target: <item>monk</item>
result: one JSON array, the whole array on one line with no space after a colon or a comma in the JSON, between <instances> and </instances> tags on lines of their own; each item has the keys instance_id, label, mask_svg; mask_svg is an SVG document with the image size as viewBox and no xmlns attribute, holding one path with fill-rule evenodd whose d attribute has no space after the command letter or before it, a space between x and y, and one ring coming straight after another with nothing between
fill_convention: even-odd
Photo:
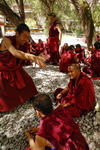
<instances>
[{"instance_id":1,"label":"monk","mask_svg":"<svg viewBox=\"0 0 100 150\"><path fill-rule=\"evenodd\" d=\"M76 124L69 112L61 106L54 110L53 109L52 103L50 98L48 95L44 94L38 94L33 100L33 106L35 110L37 115L41 117L40 123L40 127L38 128L32 127L28 130L25 133L28 139L30 147L28 147L24 150L89 150L89 148L84 138L80 132L80 130L78 126L78 124ZM33 140L32 135L32 134L36 133L35 141Z\"/></svg>"},{"instance_id":2,"label":"monk","mask_svg":"<svg viewBox=\"0 0 100 150\"><path fill-rule=\"evenodd\" d=\"M66 43L64 43L63 47L62 45L59 51L60 58L61 58L63 53L68 50L68 44Z\"/></svg>"},{"instance_id":3,"label":"monk","mask_svg":"<svg viewBox=\"0 0 100 150\"><path fill-rule=\"evenodd\" d=\"M38 49L40 49L38 45L38 43L36 43L33 39L30 43L29 53L30 51L30 53L36 55L37 57L40 53L40 50Z\"/></svg>"},{"instance_id":4,"label":"monk","mask_svg":"<svg viewBox=\"0 0 100 150\"><path fill-rule=\"evenodd\" d=\"M85 73L81 72L79 64L71 64L68 68L68 74L70 77L70 81L68 85L63 89L59 88L55 91L54 95L57 103L60 105L61 105L67 109L73 117L79 117L83 114L84 114L88 111L90 111L94 109L95 101L95 95L94 88L93 84L91 80Z\"/></svg>"},{"instance_id":5,"label":"monk","mask_svg":"<svg viewBox=\"0 0 100 150\"><path fill-rule=\"evenodd\" d=\"M49 16L51 24L50 25L49 32L49 36L48 41L50 52L50 59L49 60L53 65L57 65L58 62L59 64L59 46L61 43L62 36L62 32L61 27L59 23L56 19L56 15L54 13L50 13Z\"/></svg>"},{"instance_id":6,"label":"monk","mask_svg":"<svg viewBox=\"0 0 100 150\"><path fill-rule=\"evenodd\" d=\"M84 67L83 69L83 73L84 72L88 74L93 78L96 79L100 79L100 41L98 41L94 43L94 46L92 51L94 52L92 54L89 58L89 60L88 58L86 63L88 64L88 67Z\"/></svg>"},{"instance_id":7,"label":"monk","mask_svg":"<svg viewBox=\"0 0 100 150\"><path fill-rule=\"evenodd\" d=\"M23 60L30 60L34 61L41 67L45 68L46 66L44 58L39 57L32 54L27 53L28 44L30 36L30 31L27 25L25 24L21 24L17 27L16 32L17 33L13 36L4 37L0 46L0 112L10 111L11 110L18 106L20 104L24 102L37 94L38 94L38 92L31 77L27 74L25 70L23 69L21 64Z\"/></svg>"},{"instance_id":8,"label":"monk","mask_svg":"<svg viewBox=\"0 0 100 150\"><path fill-rule=\"evenodd\" d=\"M68 47L69 48L65 50L62 55L61 58L59 65L59 70L62 72L68 72L68 66L73 63L78 61L78 59L76 55L75 54L75 49L73 45L71 45Z\"/></svg>"},{"instance_id":9,"label":"monk","mask_svg":"<svg viewBox=\"0 0 100 150\"><path fill-rule=\"evenodd\" d=\"M79 60L79 62L84 62L85 56L85 50L80 44L76 44L76 46L75 51L77 56Z\"/></svg>"},{"instance_id":10,"label":"monk","mask_svg":"<svg viewBox=\"0 0 100 150\"><path fill-rule=\"evenodd\" d=\"M100 34L98 32L97 36L97 40L100 41Z\"/></svg>"}]
</instances>

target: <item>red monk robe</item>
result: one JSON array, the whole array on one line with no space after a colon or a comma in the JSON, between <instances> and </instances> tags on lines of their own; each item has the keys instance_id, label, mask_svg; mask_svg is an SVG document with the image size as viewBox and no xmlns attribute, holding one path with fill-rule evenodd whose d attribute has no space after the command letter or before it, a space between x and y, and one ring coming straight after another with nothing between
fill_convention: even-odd
<instances>
[{"instance_id":1,"label":"red monk robe","mask_svg":"<svg viewBox=\"0 0 100 150\"><path fill-rule=\"evenodd\" d=\"M50 56L51 56L49 60L50 60L50 62L54 63L58 63L59 61L59 33L57 29L56 30L56 26L58 23L56 20L54 23L50 25L49 34L48 43L50 51Z\"/></svg>"},{"instance_id":2,"label":"red monk robe","mask_svg":"<svg viewBox=\"0 0 100 150\"><path fill-rule=\"evenodd\" d=\"M48 140L55 148L52 149L52 150L89 150L89 148L84 138L80 132L78 125L79 124L76 124L67 110L60 106L56 109L52 111L53 112L46 116L41 119L40 124L39 130L36 134ZM46 148L46 150L51 150L51 149L52 148Z\"/></svg>"},{"instance_id":3,"label":"red monk robe","mask_svg":"<svg viewBox=\"0 0 100 150\"><path fill-rule=\"evenodd\" d=\"M60 71L63 72L68 72L68 66L73 63L74 63L75 60L74 59L75 53L71 50L67 50L69 51L65 51L62 55L59 66Z\"/></svg>"},{"instance_id":4,"label":"red monk robe","mask_svg":"<svg viewBox=\"0 0 100 150\"><path fill-rule=\"evenodd\" d=\"M30 48L30 53L36 55L37 56L41 53L41 49L39 48L41 48L39 43L37 43L33 41L32 43L31 41Z\"/></svg>"},{"instance_id":5,"label":"red monk robe","mask_svg":"<svg viewBox=\"0 0 100 150\"><path fill-rule=\"evenodd\" d=\"M48 43L48 39L46 39L46 42L44 44L44 54L46 55L50 54L49 44Z\"/></svg>"},{"instance_id":6,"label":"red monk robe","mask_svg":"<svg viewBox=\"0 0 100 150\"><path fill-rule=\"evenodd\" d=\"M10 111L11 110L18 106L20 104L37 94L38 94L38 92L34 84L32 79L24 70L21 65L20 65L23 60L17 58L13 56L10 52L6 50L7 51L0 51L0 112ZM27 44L23 44L25 45L21 45L19 49L24 52L26 52L27 51L26 46L27 48ZM14 46L16 45L15 41L16 37L14 36L10 36L12 37L7 37L12 41L12 45Z\"/></svg>"},{"instance_id":7,"label":"red monk robe","mask_svg":"<svg viewBox=\"0 0 100 150\"><path fill-rule=\"evenodd\" d=\"M64 43L63 47L62 45L59 52L60 56L61 58L62 56L62 54L66 51L68 50L68 44L66 43Z\"/></svg>"},{"instance_id":8,"label":"red monk robe","mask_svg":"<svg viewBox=\"0 0 100 150\"><path fill-rule=\"evenodd\" d=\"M44 53L45 47L45 42L40 39L38 40L38 44L40 48L40 53Z\"/></svg>"},{"instance_id":9,"label":"red monk robe","mask_svg":"<svg viewBox=\"0 0 100 150\"><path fill-rule=\"evenodd\" d=\"M82 48L80 44L77 44L75 50L77 57L79 60L79 62L84 61L85 57L85 51L83 47Z\"/></svg>"},{"instance_id":10,"label":"red monk robe","mask_svg":"<svg viewBox=\"0 0 100 150\"><path fill-rule=\"evenodd\" d=\"M61 104L65 104L69 102L72 105L65 108L70 112L70 114L74 117L80 117L80 116L88 111L92 110L94 109L95 99L95 95L94 88L93 84L91 80L85 73L81 72L80 75L78 82L75 87L74 84L74 79L71 79L68 85L69 89L68 93L64 94L62 98L61 99L60 98ZM60 93L63 89L58 88L55 92L55 98L59 92Z\"/></svg>"},{"instance_id":11,"label":"red monk robe","mask_svg":"<svg viewBox=\"0 0 100 150\"><path fill-rule=\"evenodd\" d=\"M85 73L89 74L95 79L100 79L100 49L97 49L91 56L88 60L90 65L90 67L84 67L83 70Z\"/></svg>"}]
</instances>

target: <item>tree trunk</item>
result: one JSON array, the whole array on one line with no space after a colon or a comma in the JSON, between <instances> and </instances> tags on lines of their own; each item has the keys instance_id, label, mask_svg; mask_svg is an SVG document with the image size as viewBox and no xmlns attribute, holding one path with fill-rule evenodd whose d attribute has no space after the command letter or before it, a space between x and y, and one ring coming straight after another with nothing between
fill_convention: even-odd
<instances>
[{"instance_id":1,"label":"tree trunk","mask_svg":"<svg viewBox=\"0 0 100 150\"><path fill-rule=\"evenodd\" d=\"M15 13L11 10L13 9L10 9L10 8L6 2L5 0L0 0L0 12L1 10L6 17L7 18L16 26L20 25L19 24L24 22L24 20Z\"/></svg>"},{"instance_id":2,"label":"tree trunk","mask_svg":"<svg viewBox=\"0 0 100 150\"><path fill-rule=\"evenodd\" d=\"M88 3L86 2L88 1L82 0L71 0L74 6L75 6L75 10L76 9L81 20L83 25L84 35L85 35L88 48L89 48L90 44L91 46L93 42L94 42L95 34L95 29L92 17L91 10Z\"/></svg>"},{"instance_id":3,"label":"tree trunk","mask_svg":"<svg viewBox=\"0 0 100 150\"><path fill-rule=\"evenodd\" d=\"M16 0L16 4L17 3L20 16L20 17L23 21L24 22L25 22L25 18L24 5L23 0L17 1L19 0Z\"/></svg>"},{"instance_id":4,"label":"tree trunk","mask_svg":"<svg viewBox=\"0 0 100 150\"><path fill-rule=\"evenodd\" d=\"M54 4L56 0L39 0L46 6L47 6L49 14L50 13L54 12L53 11Z\"/></svg>"}]
</instances>

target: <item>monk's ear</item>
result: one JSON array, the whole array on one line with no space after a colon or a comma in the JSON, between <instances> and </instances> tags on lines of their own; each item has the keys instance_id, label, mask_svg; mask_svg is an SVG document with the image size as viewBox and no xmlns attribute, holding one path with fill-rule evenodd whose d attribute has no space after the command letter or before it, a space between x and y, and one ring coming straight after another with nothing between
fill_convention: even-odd
<instances>
[{"instance_id":1,"label":"monk's ear","mask_svg":"<svg viewBox=\"0 0 100 150\"><path fill-rule=\"evenodd\" d=\"M16 32L16 37L20 36L19 35L19 32L17 30Z\"/></svg>"},{"instance_id":2,"label":"monk's ear","mask_svg":"<svg viewBox=\"0 0 100 150\"><path fill-rule=\"evenodd\" d=\"M42 113L40 111L36 110L36 114L41 117L42 115Z\"/></svg>"}]
</instances>

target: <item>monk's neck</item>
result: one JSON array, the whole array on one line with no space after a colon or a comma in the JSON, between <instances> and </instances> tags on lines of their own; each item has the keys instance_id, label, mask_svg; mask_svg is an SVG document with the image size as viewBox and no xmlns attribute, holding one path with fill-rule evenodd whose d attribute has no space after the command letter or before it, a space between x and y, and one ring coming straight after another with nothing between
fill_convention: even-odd
<instances>
[{"instance_id":1,"label":"monk's neck","mask_svg":"<svg viewBox=\"0 0 100 150\"><path fill-rule=\"evenodd\" d=\"M75 81L75 87L77 85L80 75L80 73L79 73L76 78Z\"/></svg>"},{"instance_id":2,"label":"monk's neck","mask_svg":"<svg viewBox=\"0 0 100 150\"><path fill-rule=\"evenodd\" d=\"M20 45L19 41L18 41L16 37L16 49L19 49Z\"/></svg>"}]
</instances>

